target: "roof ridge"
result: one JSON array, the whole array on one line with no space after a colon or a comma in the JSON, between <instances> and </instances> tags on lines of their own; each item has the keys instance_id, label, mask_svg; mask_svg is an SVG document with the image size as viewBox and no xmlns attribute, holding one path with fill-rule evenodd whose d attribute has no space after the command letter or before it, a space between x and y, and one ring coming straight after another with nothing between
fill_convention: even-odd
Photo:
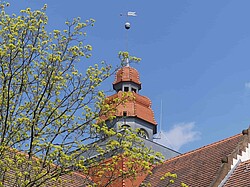
<instances>
[{"instance_id":1,"label":"roof ridge","mask_svg":"<svg viewBox=\"0 0 250 187\"><path fill-rule=\"evenodd\" d=\"M168 162L172 162L173 160L178 159L184 156L186 156L190 154L192 154L206 148L211 147L223 142L227 141L231 139L233 139L237 137L242 136L242 134L240 133L235 135L224 139L210 144L204 146L188 152L184 153L172 158L165 161L162 163L164 164Z\"/></svg>"}]
</instances>

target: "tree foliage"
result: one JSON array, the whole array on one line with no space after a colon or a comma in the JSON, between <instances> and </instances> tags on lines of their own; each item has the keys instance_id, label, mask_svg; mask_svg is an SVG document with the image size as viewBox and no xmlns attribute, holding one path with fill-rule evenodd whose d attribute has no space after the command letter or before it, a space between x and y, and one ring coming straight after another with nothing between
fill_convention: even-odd
<instances>
[{"instance_id":1,"label":"tree foliage","mask_svg":"<svg viewBox=\"0 0 250 187\"><path fill-rule=\"evenodd\" d=\"M104 121L100 119L100 112L109 114L113 109L114 103L119 104L125 101L114 100L112 106L105 103L105 93L98 88L102 82L111 75L111 67L103 63L101 65L95 64L87 68L85 73L81 73L77 70L76 62L82 63L83 58L90 58L92 46L83 43L86 34L85 28L94 24L95 20L91 19L82 22L80 18L65 22L65 30L53 30L50 34L46 29L48 18L45 13L46 5L40 10L33 11L29 8L20 11L18 15L8 15L5 10L8 3L1 3L0 26L0 136L0 185L19 186L46 186L54 181L56 185L63 182L63 177L77 171L83 175L86 180L86 184L92 185L107 186L118 178L136 177L139 171L148 172L155 158L150 149L144 148L141 142L135 134L130 131L116 132L105 125ZM126 156L126 170L122 170L114 165ZM105 183L97 183L90 179L106 177ZM119 55L128 58L128 53L120 53ZM104 162L108 155L112 162ZM131 60L138 60L132 56ZM109 116L111 120L115 116ZM106 142L101 144L97 142Z\"/></svg>"}]
</instances>

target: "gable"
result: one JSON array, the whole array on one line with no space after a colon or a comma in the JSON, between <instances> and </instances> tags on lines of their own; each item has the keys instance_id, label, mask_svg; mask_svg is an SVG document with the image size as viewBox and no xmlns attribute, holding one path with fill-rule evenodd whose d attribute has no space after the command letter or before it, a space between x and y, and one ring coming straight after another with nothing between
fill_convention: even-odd
<instances>
[{"instance_id":1,"label":"gable","mask_svg":"<svg viewBox=\"0 0 250 187\"><path fill-rule=\"evenodd\" d=\"M242 141L245 136L240 134L234 136L206 146L190 152L181 155L166 161L160 166L156 167L152 170L152 175L148 175L144 182L145 183L149 183L153 186L165 186L167 181L159 179L167 172L176 173L178 178L177 178L172 186L180 186L180 183L183 182L189 186L210 186L217 177L217 176L220 171L221 166L223 165L222 160L225 157L231 154Z\"/></svg>"}]
</instances>

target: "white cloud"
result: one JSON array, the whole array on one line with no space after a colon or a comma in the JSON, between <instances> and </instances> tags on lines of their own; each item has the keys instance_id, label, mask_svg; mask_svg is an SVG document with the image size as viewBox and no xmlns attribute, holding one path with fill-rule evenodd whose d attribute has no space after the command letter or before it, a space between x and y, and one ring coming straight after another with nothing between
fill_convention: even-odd
<instances>
[{"instance_id":1,"label":"white cloud","mask_svg":"<svg viewBox=\"0 0 250 187\"><path fill-rule=\"evenodd\" d=\"M245 84L245 88L250 89L250 82L246 82Z\"/></svg>"},{"instance_id":2,"label":"white cloud","mask_svg":"<svg viewBox=\"0 0 250 187\"><path fill-rule=\"evenodd\" d=\"M173 149L177 151L184 145L186 144L194 141L200 139L201 132L197 131L194 130L195 124L194 122L189 122L191 123L182 123L176 124L168 131L164 131L158 132L160 133L155 136L157 137L154 141L158 143Z\"/></svg>"}]
</instances>

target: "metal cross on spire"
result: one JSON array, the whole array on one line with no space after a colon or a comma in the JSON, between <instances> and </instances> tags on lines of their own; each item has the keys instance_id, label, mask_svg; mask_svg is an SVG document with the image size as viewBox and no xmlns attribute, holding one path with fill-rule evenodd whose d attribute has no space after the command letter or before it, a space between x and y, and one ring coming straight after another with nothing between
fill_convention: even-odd
<instances>
[{"instance_id":1,"label":"metal cross on spire","mask_svg":"<svg viewBox=\"0 0 250 187\"><path fill-rule=\"evenodd\" d=\"M120 16L126 16L127 18L126 22L125 23L125 29L128 30L129 30L131 26L130 22L128 22L128 17L133 17L137 16L136 12L132 11L127 12L126 14L122 14L121 12ZM126 49L128 52L128 31L126 34ZM126 66L129 67L129 58L127 58L126 61Z\"/></svg>"}]
</instances>

